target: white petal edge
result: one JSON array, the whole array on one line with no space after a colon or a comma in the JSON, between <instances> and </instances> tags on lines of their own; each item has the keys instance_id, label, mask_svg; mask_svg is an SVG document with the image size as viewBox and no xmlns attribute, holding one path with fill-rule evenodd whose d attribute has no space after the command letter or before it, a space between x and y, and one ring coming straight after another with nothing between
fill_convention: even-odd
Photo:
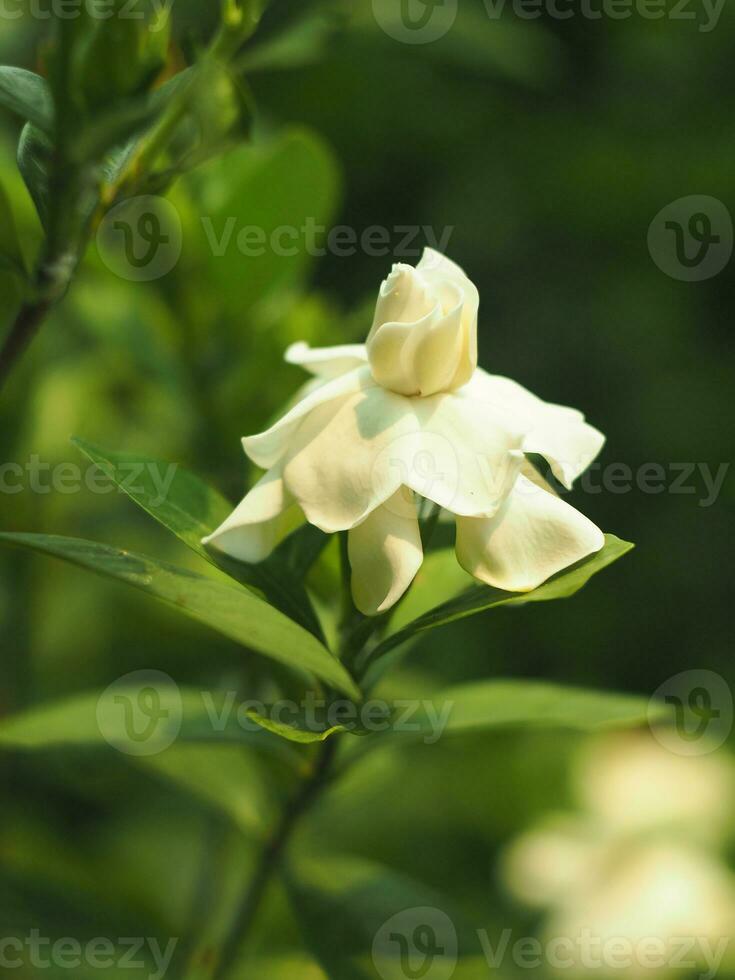
<instances>
[{"instance_id":1,"label":"white petal edge","mask_svg":"<svg viewBox=\"0 0 735 980\"><path fill-rule=\"evenodd\" d=\"M404 491L400 490L370 514L363 522L348 532L348 553L352 574L352 595L356 606L364 615L373 616L390 609L408 589L423 561L423 554L419 526L413 504L410 513L407 509Z\"/></svg>"},{"instance_id":2,"label":"white petal edge","mask_svg":"<svg viewBox=\"0 0 735 980\"><path fill-rule=\"evenodd\" d=\"M516 428L512 415L496 407L457 397L457 393L442 393L425 398L412 399L420 428L420 442L416 453L410 462L404 482L416 492L449 511L462 516L490 517L496 513L514 484L524 458L521 447L524 432Z\"/></svg>"},{"instance_id":3,"label":"white petal edge","mask_svg":"<svg viewBox=\"0 0 735 980\"><path fill-rule=\"evenodd\" d=\"M326 379L332 379L338 377L367 363L367 352L364 344L341 345L321 348L312 348L307 342L297 342L288 347L284 355L284 360L288 363L300 366L315 376Z\"/></svg>"},{"instance_id":4,"label":"white petal edge","mask_svg":"<svg viewBox=\"0 0 735 980\"><path fill-rule=\"evenodd\" d=\"M465 345L460 355L458 369L450 386L453 390L470 381L476 368L478 355L477 340L477 320L480 300L477 288L461 267L436 250L426 246L417 269L429 282L448 281L461 289L463 296L462 318L464 326L464 337Z\"/></svg>"},{"instance_id":5,"label":"white petal edge","mask_svg":"<svg viewBox=\"0 0 735 980\"><path fill-rule=\"evenodd\" d=\"M288 524L287 515L294 505L293 499L286 491L279 467L268 472L258 481L231 514L212 534L202 540L202 544L212 547L238 560L250 563L257 563L267 558L283 535L284 524Z\"/></svg>"},{"instance_id":6,"label":"white petal edge","mask_svg":"<svg viewBox=\"0 0 735 980\"><path fill-rule=\"evenodd\" d=\"M502 408L514 415L517 423L525 429L523 452L539 454L547 460L555 476L567 489L571 489L574 481L595 459L605 443L605 436L586 421L583 413L573 408L546 402L511 379L497 375L491 375L478 367L469 383L458 392L461 396Z\"/></svg>"},{"instance_id":7,"label":"white petal edge","mask_svg":"<svg viewBox=\"0 0 735 980\"><path fill-rule=\"evenodd\" d=\"M521 475L501 510L492 519L457 518L456 552L460 565L473 576L487 584L511 592L527 592L539 586L551 576L578 561L600 550L604 544L604 534L592 522L564 501L533 483Z\"/></svg>"},{"instance_id":8,"label":"white petal edge","mask_svg":"<svg viewBox=\"0 0 735 980\"><path fill-rule=\"evenodd\" d=\"M565 488L571 489L574 482L590 465L599 454L605 443L605 437L599 430L582 420L565 420L558 417L554 419L549 412L544 422L534 428L526 437L523 444L524 452L539 454L547 460L554 475Z\"/></svg>"},{"instance_id":9,"label":"white petal edge","mask_svg":"<svg viewBox=\"0 0 735 980\"><path fill-rule=\"evenodd\" d=\"M311 523L327 533L350 529L365 519L368 514L392 496L405 481L418 451L420 435L412 401L375 385L334 403L318 406L308 416L295 434L284 462L284 482Z\"/></svg>"},{"instance_id":10,"label":"white petal edge","mask_svg":"<svg viewBox=\"0 0 735 980\"><path fill-rule=\"evenodd\" d=\"M305 417L315 408L328 402L346 397L376 385L368 366L364 366L348 372L317 387L298 402L292 409L270 428L261 433L243 438L242 442L245 452L254 463L264 469L269 469L278 463L287 452L292 438Z\"/></svg>"}]
</instances>

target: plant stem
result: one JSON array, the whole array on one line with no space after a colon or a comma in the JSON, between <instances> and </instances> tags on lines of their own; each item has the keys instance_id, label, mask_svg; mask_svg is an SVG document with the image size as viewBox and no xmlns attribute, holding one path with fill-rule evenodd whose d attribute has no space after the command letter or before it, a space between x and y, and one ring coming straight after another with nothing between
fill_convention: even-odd
<instances>
[{"instance_id":1,"label":"plant stem","mask_svg":"<svg viewBox=\"0 0 735 980\"><path fill-rule=\"evenodd\" d=\"M0 351L0 392L9 374L16 363L28 346L46 317L51 305L48 300L29 302L23 304Z\"/></svg>"},{"instance_id":2,"label":"plant stem","mask_svg":"<svg viewBox=\"0 0 735 980\"><path fill-rule=\"evenodd\" d=\"M271 879L277 871L286 848L297 825L314 803L328 783L337 743L335 739L330 738L322 744L310 774L286 807L272 836L267 842L259 858L253 875L235 916L231 933L224 946L216 978L223 978L234 964L248 936Z\"/></svg>"},{"instance_id":3,"label":"plant stem","mask_svg":"<svg viewBox=\"0 0 735 980\"><path fill-rule=\"evenodd\" d=\"M13 368L31 342L52 309L65 295L80 259L83 242L60 251L60 255L50 254L41 261L36 275L31 297L24 301L0 349L0 391Z\"/></svg>"},{"instance_id":4,"label":"plant stem","mask_svg":"<svg viewBox=\"0 0 735 980\"><path fill-rule=\"evenodd\" d=\"M165 150L189 105L189 84L165 112L150 134L142 140L140 149L114 187L106 189L88 218L80 222L76 213L80 193L78 175L69 163L69 144L74 139L65 124L57 126L50 184L51 197L56 206L51 210L46 251L51 257L42 263L37 274L37 288L33 297L23 304L0 350L0 389L55 304L63 298L92 233L106 213L118 200L122 192L137 193L135 181ZM245 8L233 7L239 12L231 24L226 21L220 28L197 68L200 78L211 61L229 62L257 26L260 6L246 3ZM59 119L65 120L74 115L69 95L69 79L73 38L73 22L61 20L60 25L60 57L56 67L57 114ZM58 268L64 271L64 276L56 276Z\"/></svg>"}]
</instances>

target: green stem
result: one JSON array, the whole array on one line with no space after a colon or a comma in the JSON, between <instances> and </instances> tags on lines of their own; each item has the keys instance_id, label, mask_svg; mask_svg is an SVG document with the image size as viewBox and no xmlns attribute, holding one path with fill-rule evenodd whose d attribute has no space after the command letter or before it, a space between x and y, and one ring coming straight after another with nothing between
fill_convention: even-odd
<instances>
[{"instance_id":1,"label":"green stem","mask_svg":"<svg viewBox=\"0 0 735 980\"><path fill-rule=\"evenodd\" d=\"M67 252L55 253L42 260L36 273L32 296L23 303L0 349L0 392L14 367L28 347L50 312L66 293L79 260L81 252L73 249Z\"/></svg>"},{"instance_id":2,"label":"green stem","mask_svg":"<svg viewBox=\"0 0 735 980\"><path fill-rule=\"evenodd\" d=\"M257 27L258 19L249 19L245 27L241 21L230 23L226 18L196 67L193 76L176 95L152 130L141 142L140 146L120 176L115 186L107 189L107 207L112 207L119 199L138 193L141 182L170 144L180 124L191 108L191 91L206 78L211 65L230 63L244 42Z\"/></svg>"},{"instance_id":3,"label":"green stem","mask_svg":"<svg viewBox=\"0 0 735 980\"><path fill-rule=\"evenodd\" d=\"M271 880L278 870L286 848L297 826L328 784L337 744L333 737L322 744L311 773L286 807L274 832L262 850L253 875L236 913L232 930L224 947L218 970L215 975L218 980L224 977L235 963L248 937Z\"/></svg>"},{"instance_id":4,"label":"green stem","mask_svg":"<svg viewBox=\"0 0 735 980\"><path fill-rule=\"evenodd\" d=\"M0 351L0 391L16 363L25 351L45 319L51 306L46 301L25 303L21 308Z\"/></svg>"},{"instance_id":5,"label":"green stem","mask_svg":"<svg viewBox=\"0 0 735 980\"><path fill-rule=\"evenodd\" d=\"M104 189L89 217L80 219L78 206L83 186L82 177L70 163L69 145L73 137L64 125L57 126L50 184L50 197L54 205L49 218L46 253L36 272L33 297L23 304L0 350L0 389L54 306L63 298L93 233L106 213L124 194L135 193L138 180L164 151L172 139L181 120L188 110L190 85L186 85L167 109L115 185ZM229 62L257 26L259 16L251 3L233 20L224 22L197 68L198 77L189 84L196 84L212 61ZM73 118L73 108L69 94L70 57L73 40L73 21L60 21L60 57L56 66L57 116L63 120Z\"/></svg>"}]
</instances>

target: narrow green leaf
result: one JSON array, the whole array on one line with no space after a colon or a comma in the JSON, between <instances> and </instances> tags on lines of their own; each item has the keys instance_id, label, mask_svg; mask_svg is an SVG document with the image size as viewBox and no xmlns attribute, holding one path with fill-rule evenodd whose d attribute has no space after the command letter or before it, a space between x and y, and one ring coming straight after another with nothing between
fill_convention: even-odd
<instances>
[{"instance_id":1,"label":"narrow green leaf","mask_svg":"<svg viewBox=\"0 0 735 980\"><path fill-rule=\"evenodd\" d=\"M30 122L22 130L18 146L17 155L18 166L35 206L43 226L47 227L49 210L49 176L53 146L43 131Z\"/></svg>"},{"instance_id":2,"label":"narrow green leaf","mask_svg":"<svg viewBox=\"0 0 735 980\"><path fill-rule=\"evenodd\" d=\"M253 565L231 559L215 551L205 549L200 540L219 526L232 511L232 505L218 492L198 477L178 465L138 454L117 452L103 449L76 437L72 442L133 500L156 520L178 537L195 552L242 584L257 589L274 606L322 640L321 628L303 585L304 570L303 565L323 544L318 532L310 534L301 529L283 543L271 558L265 562Z\"/></svg>"},{"instance_id":3,"label":"narrow green leaf","mask_svg":"<svg viewBox=\"0 0 735 980\"><path fill-rule=\"evenodd\" d=\"M53 127L53 100L47 83L42 77L32 72L19 68L7 66L0 66L0 103L22 118L47 134L51 134Z\"/></svg>"},{"instance_id":4,"label":"narrow green leaf","mask_svg":"<svg viewBox=\"0 0 735 980\"><path fill-rule=\"evenodd\" d=\"M501 729L532 729L573 731L587 733L634 728L671 720L671 711L665 704L640 696L607 691L599 691L524 679L480 680L451 687L428 699L417 702L416 710L406 722L398 715L392 726L361 741L347 757L350 763L376 748L420 740L432 745L440 738L495 731Z\"/></svg>"},{"instance_id":5,"label":"narrow green leaf","mask_svg":"<svg viewBox=\"0 0 735 980\"><path fill-rule=\"evenodd\" d=\"M286 740L302 744L309 744L325 741L333 735L346 732L350 730L341 725L336 725L319 730L314 730L301 724L302 718L288 723L275 720L267 714L262 715L257 712L250 710L247 716L264 729Z\"/></svg>"},{"instance_id":6,"label":"narrow green leaf","mask_svg":"<svg viewBox=\"0 0 735 980\"><path fill-rule=\"evenodd\" d=\"M445 734L460 734L511 726L551 728L588 732L645 725L655 715L658 720L670 714L664 705L651 705L648 698L614 692L590 690L522 679L477 681L448 688L433 700L437 709L451 705Z\"/></svg>"},{"instance_id":7,"label":"narrow green leaf","mask_svg":"<svg viewBox=\"0 0 735 980\"><path fill-rule=\"evenodd\" d=\"M270 732L288 740L300 743L308 743L321 742L337 733L348 733L358 736L369 735L369 729L365 727L353 705L351 709L343 707L348 716L340 720L340 712L344 709L338 703L332 711L325 705L315 705L309 708L294 705L285 710L284 706L265 706L262 712L249 709L246 713L249 720ZM372 712L372 721L377 724L381 721ZM389 718L386 710L385 719Z\"/></svg>"},{"instance_id":8,"label":"narrow green leaf","mask_svg":"<svg viewBox=\"0 0 735 980\"><path fill-rule=\"evenodd\" d=\"M78 448L108 476L111 481L157 521L172 532L194 551L210 562L212 558L201 543L202 538L210 534L232 512L232 506L228 500L198 477L176 464L159 460L139 454L106 450L76 436L71 441Z\"/></svg>"},{"instance_id":9,"label":"narrow green leaf","mask_svg":"<svg viewBox=\"0 0 735 980\"><path fill-rule=\"evenodd\" d=\"M511 593L487 586L476 585L459 596L420 616L382 641L371 653L369 659L370 667L365 677L365 687L371 688L382 672L377 663L386 655L417 634L498 606L521 605L529 602L548 601L572 596L578 591L596 574L631 550L635 545L608 534L605 538L605 544L599 552L554 576L533 591L525 593Z\"/></svg>"},{"instance_id":10,"label":"narrow green leaf","mask_svg":"<svg viewBox=\"0 0 735 980\"><path fill-rule=\"evenodd\" d=\"M55 748L92 748L110 745L131 756L155 755L174 742L248 744L268 750L280 751L282 743L266 734L263 726L242 723L235 699L224 693L182 688L152 680L150 687L141 684L128 686L121 680L102 692L85 693L38 706L0 720L0 746L26 751L37 751Z\"/></svg>"},{"instance_id":11,"label":"narrow green leaf","mask_svg":"<svg viewBox=\"0 0 735 980\"><path fill-rule=\"evenodd\" d=\"M175 687L153 679L151 688L116 683L101 693L87 693L36 707L0 721L0 749L29 752L65 749L71 751L105 751L112 747L142 768L166 779L230 816L241 831L253 836L266 837L272 815L272 803L265 792L263 766L274 764L270 758L267 763L257 753L265 752L295 767L302 761L296 751L281 739L259 728L240 725L235 705L230 705L225 694Z\"/></svg>"},{"instance_id":12,"label":"narrow green leaf","mask_svg":"<svg viewBox=\"0 0 735 980\"><path fill-rule=\"evenodd\" d=\"M239 586L224 584L181 568L94 542L57 536L15 533L2 533L0 541L58 557L87 569L126 583L162 600L235 641L292 668L307 671L346 694L359 700L361 695L358 687L342 665L314 636L269 605Z\"/></svg>"}]
</instances>

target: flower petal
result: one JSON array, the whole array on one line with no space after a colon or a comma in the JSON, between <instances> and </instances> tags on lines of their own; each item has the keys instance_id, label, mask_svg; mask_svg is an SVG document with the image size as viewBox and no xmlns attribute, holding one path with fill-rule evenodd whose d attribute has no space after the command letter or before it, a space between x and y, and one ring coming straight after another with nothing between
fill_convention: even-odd
<instances>
[{"instance_id":1,"label":"flower petal","mask_svg":"<svg viewBox=\"0 0 735 980\"><path fill-rule=\"evenodd\" d=\"M292 441L284 465L284 481L311 523L328 533L352 528L392 495L405 481L408 466L416 455L418 444L418 424L413 407L415 402L374 385L336 402L330 402L314 408L303 421Z\"/></svg>"},{"instance_id":2,"label":"flower petal","mask_svg":"<svg viewBox=\"0 0 735 980\"><path fill-rule=\"evenodd\" d=\"M436 250L426 247L417 268L425 279L430 282L449 282L458 287L463 296L462 316L463 328L463 344L457 369L450 385L451 390L459 388L470 380L476 368L478 355L477 344L477 321L479 306L479 293L475 285L458 265Z\"/></svg>"},{"instance_id":3,"label":"flower petal","mask_svg":"<svg viewBox=\"0 0 735 980\"><path fill-rule=\"evenodd\" d=\"M438 291L443 302L444 315L438 318L423 331L416 334L415 349L412 356L418 387L418 393L425 396L448 390L453 387L453 380L460 368L460 362L466 343L461 326L462 316L462 292L452 284L443 284Z\"/></svg>"},{"instance_id":4,"label":"flower petal","mask_svg":"<svg viewBox=\"0 0 735 980\"><path fill-rule=\"evenodd\" d=\"M571 490L574 480L585 471L601 451L605 441L604 435L595 428L584 421L563 421L559 418L555 419L549 414L545 420L531 431L524 441L523 448L526 453L536 453L544 457L548 462L554 475L564 487Z\"/></svg>"},{"instance_id":5,"label":"flower petal","mask_svg":"<svg viewBox=\"0 0 735 980\"><path fill-rule=\"evenodd\" d=\"M314 408L348 396L376 385L368 366L364 366L348 372L317 387L296 403L292 409L270 428L262 433L244 438L242 442L246 453L254 463L264 469L269 469L281 460L288 450L294 435L302 421Z\"/></svg>"},{"instance_id":6,"label":"flower petal","mask_svg":"<svg viewBox=\"0 0 735 980\"><path fill-rule=\"evenodd\" d=\"M403 263L394 264L388 277L381 283L371 328L367 338L366 346L370 344L382 326L387 323L409 325L422 321L434 312L437 304L435 297L429 294L426 284L413 267Z\"/></svg>"},{"instance_id":7,"label":"flower petal","mask_svg":"<svg viewBox=\"0 0 735 980\"><path fill-rule=\"evenodd\" d=\"M411 323L395 322L383 323L380 328L368 341L369 360L372 373L377 383L390 390L406 396L419 395L421 391L416 362L416 350L419 340L432 326L441 320L441 311L437 305L421 318Z\"/></svg>"},{"instance_id":8,"label":"flower petal","mask_svg":"<svg viewBox=\"0 0 735 980\"><path fill-rule=\"evenodd\" d=\"M375 510L360 524L348 532L348 552L352 573L352 594L356 606L364 615L373 616L391 608L406 591L421 566L423 554L419 526L414 505L408 513L402 491L398 491L395 495Z\"/></svg>"},{"instance_id":9,"label":"flower petal","mask_svg":"<svg viewBox=\"0 0 735 980\"><path fill-rule=\"evenodd\" d=\"M291 510L298 510L293 505L293 499L285 489L280 467L275 467L260 479L225 521L210 535L203 539L202 543L213 547L239 560L251 563L257 563L267 558L290 525Z\"/></svg>"},{"instance_id":10,"label":"flower petal","mask_svg":"<svg viewBox=\"0 0 735 980\"><path fill-rule=\"evenodd\" d=\"M539 454L547 460L555 476L569 490L574 480L586 469L599 453L605 441L604 435L585 421L584 414L573 408L545 402L513 380L477 369L471 380L461 391L461 396L499 406L512 413L518 425L524 428L526 433L523 445L524 452Z\"/></svg>"},{"instance_id":11,"label":"flower petal","mask_svg":"<svg viewBox=\"0 0 735 980\"><path fill-rule=\"evenodd\" d=\"M555 573L599 550L604 545L604 535L594 524L564 501L520 475L502 509L490 520L457 517L456 553L459 563L472 575L489 585L512 592L525 592L534 589Z\"/></svg>"},{"instance_id":12,"label":"flower petal","mask_svg":"<svg viewBox=\"0 0 735 980\"><path fill-rule=\"evenodd\" d=\"M441 393L430 397L412 400L421 431L420 442L408 467L405 483L416 492L455 514L477 517L490 517L498 510L514 483L524 458L520 450L523 436L507 413L450 393Z\"/></svg>"},{"instance_id":13,"label":"flower petal","mask_svg":"<svg viewBox=\"0 0 735 980\"><path fill-rule=\"evenodd\" d=\"M350 371L367 363L367 352L364 344L341 345L322 348L312 348L308 343L299 342L291 345L286 351L284 357L286 362L304 367L305 370L318 377L328 379L336 378Z\"/></svg>"}]
</instances>

